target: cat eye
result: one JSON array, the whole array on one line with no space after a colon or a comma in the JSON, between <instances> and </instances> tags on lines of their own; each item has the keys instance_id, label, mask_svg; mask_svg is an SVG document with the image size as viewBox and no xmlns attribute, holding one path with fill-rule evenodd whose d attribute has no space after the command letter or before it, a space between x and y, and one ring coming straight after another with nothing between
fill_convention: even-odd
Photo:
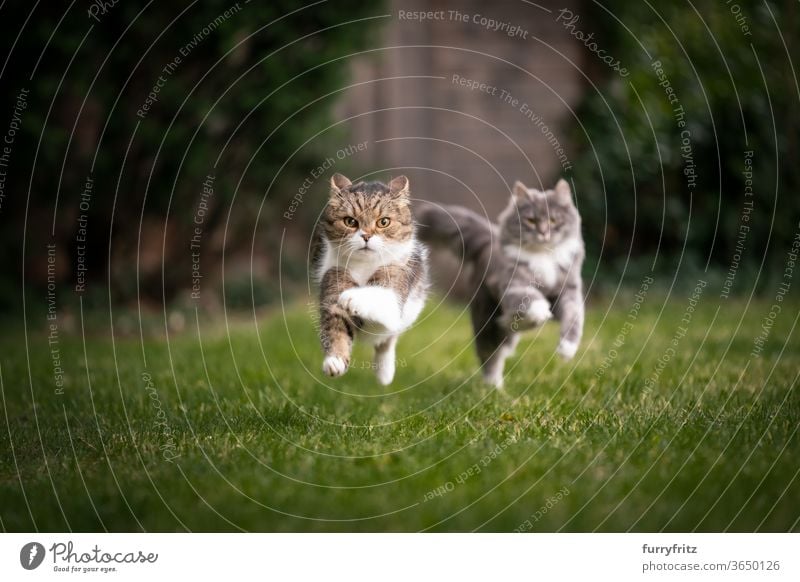
<instances>
[{"instance_id":1,"label":"cat eye","mask_svg":"<svg viewBox=\"0 0 800 582\"><path fill-rule=\"evenodd\" d=\"M352 228L356 228L358 225L358 223L353 217L347 216L343 219L344 224L348 227Z\"/></svg>"},{"instance_id":2,"label":"cat eye","mask_svg":"<svg viewBox=\"0 0 800 582\"><path fill-rule=\"evenodd\" d=\"M381 217L377 222L378 227L383 228L384 228L388 227L391 221L388 217Z\"/></svg>"},{"instance_id":3,"label":"cat eye","mask_svg":"<svg viewBox=\"0 0 800 582\"><path fill-rule=\"evenodd\" d=\"M555 225L557 221L556 220L555 218L550 218L550 223L551 225Z\"/></svg>"},{"instance_id":4,"label":"cat eye","mask_svg":"<svg viewBox=\"0 0 800 582\"><path fill-rule=\"evenodd\" d=\"M536 225L537 221L536 218L532 217L526 217L526 221L530 224L532 225Z\"/></svg>"}]
</instances>

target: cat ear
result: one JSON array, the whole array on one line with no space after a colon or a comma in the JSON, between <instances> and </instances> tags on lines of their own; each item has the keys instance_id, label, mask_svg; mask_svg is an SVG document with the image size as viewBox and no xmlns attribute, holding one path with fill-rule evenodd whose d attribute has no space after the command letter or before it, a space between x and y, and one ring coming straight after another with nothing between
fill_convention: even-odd
<instances>
[{"instance_id":1,"label":"cat ear","mask_svg":"<svg viewBox=\"0 0 800 582\"><path fill-rule=\"evenodd\" d=\"M337 195L341 193L341 190L348 188L352 183L348 178L343 175L339 173L335 173L331 178L330 184L331 188L331 195Z\"/></svg>"},{"instance_id":2,"label":"cat ear","mask_svg":"<svg viewBox=\"0 0 800 582\"><path fill-rule=\"evenodd\" d=\"M409 179L403 175L393 179L389 184L390 191L393 195L408 196L409 192Z\"/></svg>"},{"instance_id":3,"label":"cat ear","mask_svg":"<svg viewBox=\"0 0 800 582\"><path fill-rule=\"evenodd\" d=\"M568 182L562 178L556 183L555 189L556 199L563 204L567 204L572 203L572 192L570 186Z\"/></svg>"},{"instance_id":4,"label":"cat ear","mask_svg":"<svg viewBox=\"0 0 800 582\"><path fill-rule=\"evenodd\" d=\"M520 201L524 200L529 199L528 189L521 181L517 180L513 186L512 193L512 197L516 200Z\"/></svg>"}]
</instances>

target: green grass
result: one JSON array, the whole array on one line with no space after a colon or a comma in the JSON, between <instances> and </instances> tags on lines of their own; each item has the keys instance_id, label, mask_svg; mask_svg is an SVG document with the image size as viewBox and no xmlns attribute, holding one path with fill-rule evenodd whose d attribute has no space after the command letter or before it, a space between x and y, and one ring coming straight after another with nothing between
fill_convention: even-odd
<instances>
[{"instance_id":1,"label":"green grass","mask_svg":"<svg viewBox=\"0 0 800 582\"><path fill-rule=\"evenodd\" d=\"M467 317L457 306L429 304L423 320L400 340L398 377L390 388L378 387L370 370L361 368L369 353L358 348L353 367L341 380L322 379L315 330L304 305L229 328L203 323L168 341L153 338L141 345L137 335L114 339L100 332L85 339L62 330L59 345L68 379L62 396L56 394L43 326L29 329L28 357L21 333L2 340L3 415L0 419L0 524L4 530L293 531L510 531L520 526L533 531L753 531L798 531L800 514L800 397L798 391L797 305L784 304L760 359L749 355L770 303L726 302L718 312L715 300L703 298L687 331L651 390L644 387L671 344L685 308L684 300L660 304L655 296L649 298L621 346L612 345L626 321L633 294L627 293L612 306L591 305L583 347L569 365L553 358L558 328L552 324L524 339L509 366L506 391L493 391L478 382ZM167 424L157 425L157 402L146 389L142 372L149 372ZM610 352L616 354L599 379L597 372ZM163 451L180 456L167 463Z\"/></svg>"}]
</instances>

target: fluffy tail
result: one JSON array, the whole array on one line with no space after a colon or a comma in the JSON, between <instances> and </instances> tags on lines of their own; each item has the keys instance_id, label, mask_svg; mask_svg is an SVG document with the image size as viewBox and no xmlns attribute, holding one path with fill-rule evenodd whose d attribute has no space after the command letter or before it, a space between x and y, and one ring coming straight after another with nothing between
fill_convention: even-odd
<instances>
[{"instance_id":1,"label":"fluffy tail","mask_svg":"<svg viewBox=\"0 0 800 582\"><path fill-rule=\"evenodd\" d=\"M486 218L464 207L451 205L438 206L425 202L417 211L418 231L421 240L433 246L445 247L458 256L468 262L474 263L480 261L493 244L497 244L498 236L496 227Z\"/></svg>"}]
</instances>

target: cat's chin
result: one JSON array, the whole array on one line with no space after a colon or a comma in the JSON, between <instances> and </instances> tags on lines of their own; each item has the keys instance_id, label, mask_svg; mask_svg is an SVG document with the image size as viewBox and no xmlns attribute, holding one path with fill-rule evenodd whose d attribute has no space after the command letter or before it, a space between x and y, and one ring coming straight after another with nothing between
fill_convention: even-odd
<instances>
[{"instance_id":1,"label":"cat's chin","mask_svg":"<svg viewBox=\"0 0 800 582\"><path fill-rule=\"evenodd\" d=\"M371 257L377 257L380 253L379 249L375 247L358 247L356 248L348 248L346 251L346 255L349 259L362 260Z\"/></svg>"},{"instance_id":2,"label":"cat's chin","mask_svg":"<svg viewBox=\"0 0 800 582\"><path fill-rule=\"evenodd\" d=\"M563 241L559 240L554 240L550 239L552 240L546 241L527 242L519 247L529 252L533 252L533 253L549 251L558 246Z\"/></svg>"},{"instance_id":3,"label":"cat's chin","mask_svg":"<svg viewBox=\"0 0 800 582\"><path fill-rule=\"evenodd\" d=\"M358 249L349 253L349 262L355 265L377 265L383 261L384 253L374 248L367 249Z\"/></svg>"}]
</instances>

